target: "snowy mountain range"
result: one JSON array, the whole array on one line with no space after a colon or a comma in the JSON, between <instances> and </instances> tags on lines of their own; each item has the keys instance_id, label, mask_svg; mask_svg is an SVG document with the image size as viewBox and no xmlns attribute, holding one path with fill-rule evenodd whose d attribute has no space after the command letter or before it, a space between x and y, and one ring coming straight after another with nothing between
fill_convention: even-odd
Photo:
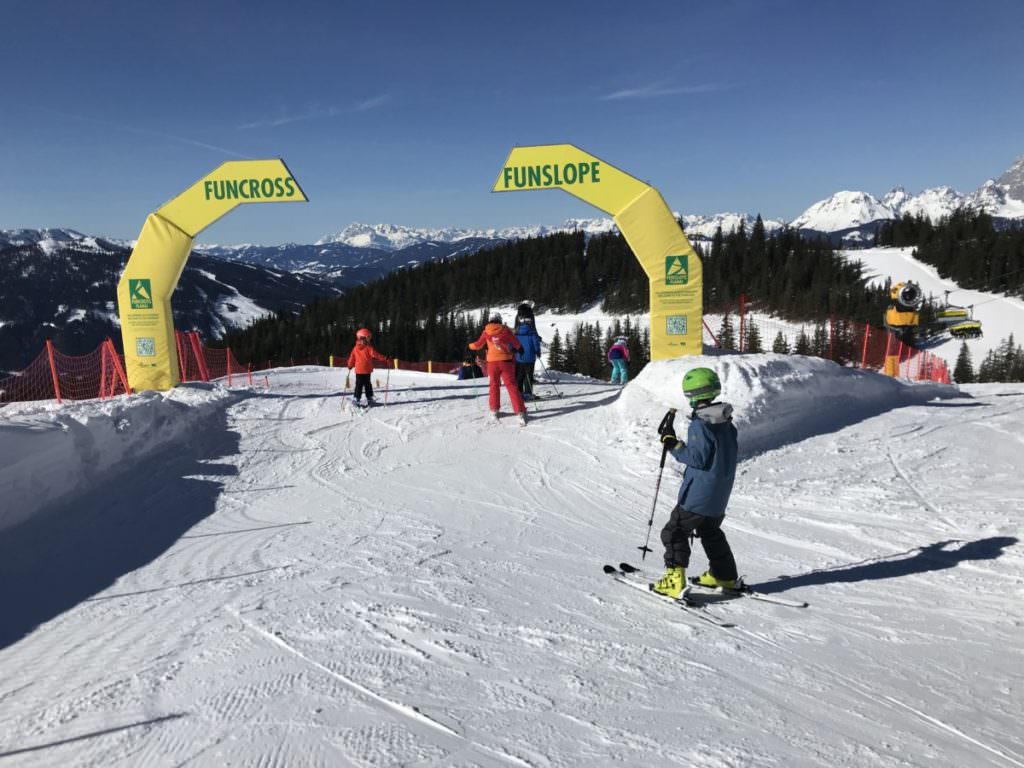
<instances>
[{"instance_id":1,"label":"snowy mountain range","mask_svg":"<svg viewBox=\"0 0 1024 768\"><path fill-rule=\"evenodd\" d=\"M895 187L880 199L861 191L842 191L814 204L791 222L790 226L805 232L826 234L849 245L869 239L880 222L900 218L908 214L912 216L925 216L935 221L948 216L958 208L969 207L986 212L1002 225L1024 221L1024 155L999 178L988 180L972 193L964 194L948 186L926 189L913 196L902 187Z\"/></svg>"},{"instance_id":2,"label":"snowy mountain range","mask_svg":"<svg viewBox=\"0 0 1024 768\"><path fill-rule=\"evenodd\" d=\"M458 228L420 229L391 224L374 224L353 223L336 234L321 238L315 245L322 246L342 244L353 247L397 251L428 242L439 244L453 244L473 240L504 241L544 236L561 232L581 231L588 235L603 234L615 230L616 226L612 218L569 218L559 225L520 226L495 229L462 229ZM756 218L750 214L724 213L709 215L682 215L676 212L690 238L698 240L710 239L719 226L726 232L732 232L743 221L749 231ZM780 220L764 219L766 229L773 230L781 228L786 224Z\"/></svg>"},{"instance_id":3,"label":"snowy mountain range","mask_svg":"<svg viewBox=\"0 0 1024 768\"><path fill-rule=\"evenodd\" d=\"M581 231L590 236L615 230L615 223L609 218L570 218L560 224L477 229L457 228L417 228L387 223L353 223L310 244L291 243L277 246L253 244L231 245L197 244L194 250L205 255L328 280L342 288L365 283L397 268L472 252L489 244L568 231ZM964 205L986 211L1002 224L1024 221L1024 155L997 179L990 179L969 195L944 185L912 194L897 186L880 198L863 191L841 191L810 206L794 220L763 219L769 233L788 225L809 234L822 234L850 246L869 241L879 223L907 215L925 215L936 221ZM0 230L0 246L33 244L46 251L73 245L84 249L131 248L134 242L84 235L71 229L21 230ZM719 227L726 233L736 230L741 221L749 232L756 218L751 214L730 212L710 215L678 214L689 237L696 242L709 241Z\"/></svg>"},{"instance_id":4,"label":"snowy mountain range","mask_svg":"<svg viewBox=\"0 0 1024 768\"><path fill-rule=\"evenodd\" d=\"M89 352L106 336L119 337L119 320L116 308L116 285L129 254L128 244L86 236L72 230L49 230L0 231L0 372L21 369L37 355L49 337L63 353L74 355ZM258 317L275 310L295 310L320 297L334 295L339 290L332 284L309 275L300 275L194 254L187 264L174 296L175 323L178 328L199 330L208 338L216 338L229 328L246 326Z\"/></svg>"}]
</instances>

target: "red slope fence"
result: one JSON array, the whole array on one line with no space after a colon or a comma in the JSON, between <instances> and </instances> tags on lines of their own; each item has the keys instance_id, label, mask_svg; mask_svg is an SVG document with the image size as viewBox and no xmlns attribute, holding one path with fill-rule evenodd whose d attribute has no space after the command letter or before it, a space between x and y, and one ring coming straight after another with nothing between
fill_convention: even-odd
<instances>
[{"instance_id":1,"label":"red slope fence","mask_svg":"<svg viewBox=\"0 0 1024 768\"><path fill-rule=\"evenodd\" d=\"M950 384L949 366L942 357L907 344L890 331L869 324L833 318L815 323L803 323L776 319L763 314L750 312L750 304L746 296L741 296L738 304L732 342L723 338L721 326L717 338L705 322L705 329L718 347L725 346L743 352L773 351L775 343L781 343L787 352L821 357L848 366L874 370L885 370L888 357L896 363L896 375L900 378L915 381L929 381Z\"/></svg>"},{"instance_id":2,"label":"red slope fence","mask_svg":"<svg viewBox=\"0 0 1024 768\"><path fill-rule=\"evenodd\" d=\"M105 399L130 392L122 356L118 354L111 339L107 338L93 351L84 355L73 356L62 354L49 339L37 358L23 370L4 378L0 378L0 403L43 400L55 400L60 404L64 400Z\"/></svg>"},{"instance_id":3,"label":"red slope fence","mask_svg":"<svg viewBox=\"0 0 1024 768\"><path fill-rule=\"evenodd\" d=\"M780 336L788 351L822 357L844 365L882 371L888 358L896 363L897 376L908 380L950 383L949 368L944 358L906 344L889 331L871 325L832 318L815 324L802 324L751 314L745 297L741 297L737 314L738 328L731 342L720 331L717 336L705 321L703 329L716 347L728 346L742 352L770 351ZM106 399L131 392L125 373L123 357L117 352L111 339L107 337L94 352L78 356L62 354L49 340L35 360L24 369L0 380L0 404L24 401ZM345 356L330 356L268 360L246 365L239 362L230 348L207 347L198 332L175 332L175 339L181 381L225 381L230 386L254 384L253 372L274 368L313 365L345 366ZM394 360L392 368L427 373L456 373L462 362L429 361L416 362ZM376 370L390 367L375 362Z\"/></svg>"}]
</instances>

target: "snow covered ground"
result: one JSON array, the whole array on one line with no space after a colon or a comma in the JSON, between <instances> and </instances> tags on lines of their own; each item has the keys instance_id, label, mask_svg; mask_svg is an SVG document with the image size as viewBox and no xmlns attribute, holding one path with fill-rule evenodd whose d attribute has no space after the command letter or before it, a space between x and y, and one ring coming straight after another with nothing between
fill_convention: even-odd
<instances>
[{"instance_id":1,"label":"snow covered ground","mask_svg":"<svg viewBox=\"0 0 1024 768\"><path fill-rule=\"evenodd\" d=\"M863 261L866 275L875 279L868 281L882 284L889 277L894 283L909 280L917 282L926 294L930 294L941 303L944 299L944 290L950 290L949 303L965 307L974 305L974 317L983 323L983 338L967 341L976 368L987 354L1012 333L1019 342L1024 336L1024 301L998 294L959 288L955 282L940 277L935 269L912 257L913 248L870 248L846 252L847 259ZM952 367L963 341L946 337L944 342L929 349L947 360Z\"/></svg>"},{"instance_id":2,"label":"snow covered ground","mask_svg":"<svg viewBox=\"0 0 1024 768\"><path fill-rule=\"evenodd\" d=\"M345 370L293 369L270 373L270 388L195 397L202 425L172 436L161 451L79 476L77 496L23 510L29 521L0 533L0 764L15 766L294 766L298 765L535 766L609 765L754 766L1024 766L1024 645L1024 549L1019 542L1024 486L1024 386L990 385L957 390L899 383L818 360L766 355L713 357L653 364L625 390L571 376L546 386L525 430L508 418L486 425L482 385L446 376L392 372L387 406L363 412L342 405L337 395ZM603 562L639 561L657 470L656 426L667 405L682 406L678 382L685 367L703 362L717 367L736 410L743 455L726 527L742 571L762 592L810 601L801 610L740 599L711 606L737 626L720 629L611 581L600 572ZM51 411L0 412L0 442L11 445L54 422ZM670 511L681 467L667 466L647 569L658 571L657 529ZM130 399L118 414L126 437L136 423ZM0 498L32 500L3 480ZM103 413L87 422L104 435ZM706 564L698 551L691 572Z\"/></svg>"}]
</instances>

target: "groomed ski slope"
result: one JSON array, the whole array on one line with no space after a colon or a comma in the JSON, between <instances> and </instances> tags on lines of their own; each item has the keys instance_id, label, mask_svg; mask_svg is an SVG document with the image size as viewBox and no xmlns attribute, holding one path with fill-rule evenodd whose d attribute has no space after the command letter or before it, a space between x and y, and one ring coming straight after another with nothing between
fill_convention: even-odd
<instances>
[{"instance_id":1,"label":"groomed ski slope","mask_svg":"<svg viewBox=\"0 0 1024 768\"><path fill-rule=\"evenodd\" d=\"M952 280L941 278L935 268L912 257L913 248L870 248L844 252L850 261L859 260L864 264L864 273L872 283L882 284L888 278L894 283L910 280L918 283L926 295L931 295L938 305L943 305L946 289L950 291L949 304L964 307L974 306L973 317L982 322L984 335L981 339L967 340L975 368L981 363L988 352L994 349L1011 334L1016 334L1018 344L1024 323L1024 300L1003 295L961 288ZM929 347L930 351L945 358L952 367L963 341L945 335L940 343Z\"/></svg>"},{"instance_id":2,"label":"groomed ski slope","mask_svg":"<svg viewBox=\"0 0 1024 768\"><path fill-rule=\"evenodd\" d=\"M201 426L154 453L128 450L121 475L86 471L97 455L77 461L81 479L72 498L53 493L45 510L4 480L5 503L18 505L25 523L0 531L0 766L643 766L1024 766L1024 646L1021 641L1024 551L1018 540L1024 489L1024 387L994 384L965 390L913 386L803 358L759 354L654 363L623 392L601 382L563 376L558 399L549 385L525 430L508 418L486 425L481 385L442 375L391 373L388 406L358 413L338 400L344 370L294 369L270 374L270 388L232 394L189 387L165 405L169 415L187 401L202 412ZM720 629L607 579L601 564L639 560L660 454L653 432L667 405L682 405L677 384L685 367L704 362L718 368L737 413L743 457L726 527L742 572L762 591L810 601L802 610L738 599L713 606L737 628ZM110 439L140 445L131 401L53 409L36 406L0 412L0 446L27 472L58 452L62 436L108 450ZM660 568L657 534L678 487L680 466L667 467L647 567ZM149 395L137 424L146 435L164 432ZM705 566L698 547L691 573Z\"/></svg>"}]
</instances>

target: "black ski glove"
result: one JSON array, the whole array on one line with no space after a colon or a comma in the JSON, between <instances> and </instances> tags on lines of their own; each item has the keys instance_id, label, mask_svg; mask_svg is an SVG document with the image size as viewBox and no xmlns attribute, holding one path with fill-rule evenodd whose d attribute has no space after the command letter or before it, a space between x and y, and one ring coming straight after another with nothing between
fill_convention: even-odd
<instances>
[{"instance_id":1,"label":"black ski glove","mask_svg":"<svg viewBox=\"0 0 1024 768\"><path fill-rule=\"evenodd\" d=\"M674 417L676 412L675 409L670 409L663 418L658 429L658 433L661 437L670 433L674 435Z\"/></svg>"},{"instance_id":2,"label":"black ski glove","mask_svg":"<svg viewBox=\"0 0 1024 768\"><path fill-rule=\"evenodd\" d=\"M661 442L667 450L671 451L675 450L683 445L682 441L679 440L672 428L668 428L661 436Z\"/></svg>"}]
</instances>

